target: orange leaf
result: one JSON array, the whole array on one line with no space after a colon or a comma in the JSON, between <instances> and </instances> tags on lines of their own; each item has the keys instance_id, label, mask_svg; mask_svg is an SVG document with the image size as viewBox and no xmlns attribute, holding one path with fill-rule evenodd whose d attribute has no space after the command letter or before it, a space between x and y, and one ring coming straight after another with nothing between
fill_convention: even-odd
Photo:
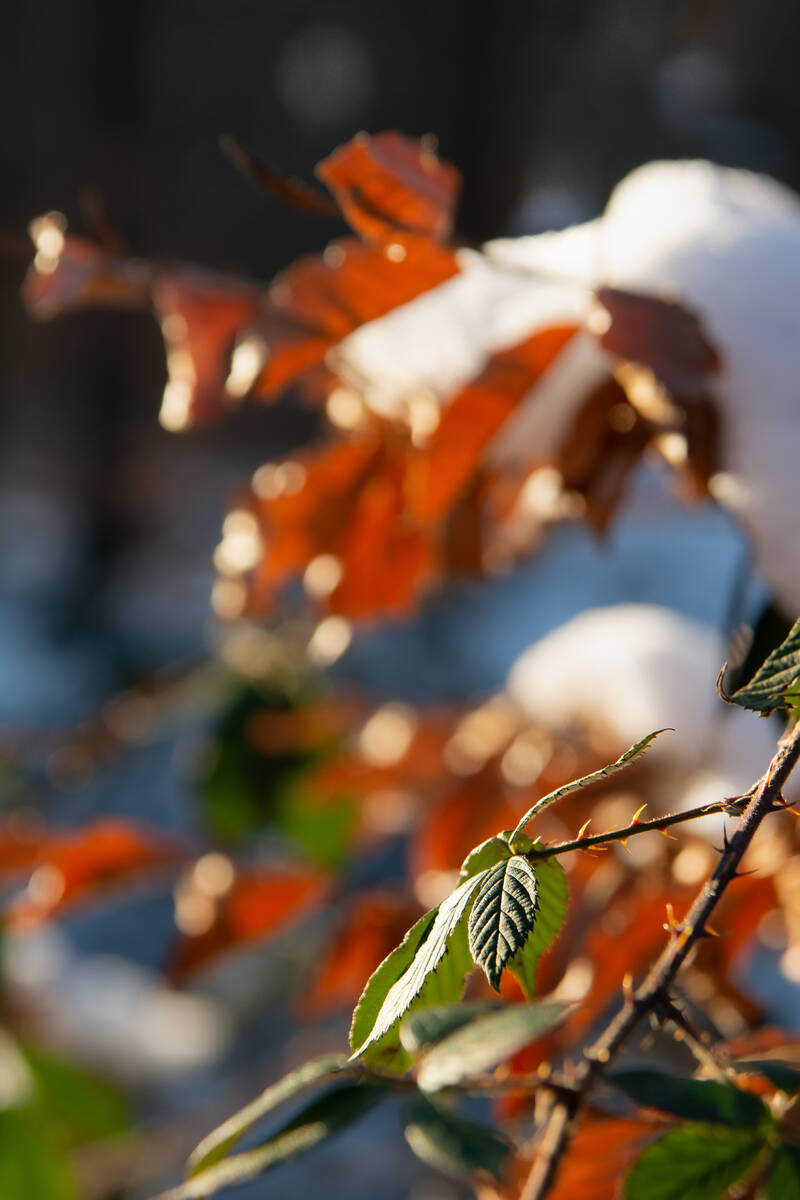
<instances>
[{"instance_id":1,"label":"orange leaf","mask_svg":"<svg viewBox=\"0 0 800 1200\"><path fill-rule=\"evenodd\" d=\"M327 949L301 1002L300 1009L305 1018L318 1018L336 1009L351 1007L358 999L367 980L378 965L402 940L405 933L417 918L419 910L388 892L375 890L358 897L353 905L341 930Z\"/></svg>"},{"instance_id":2,"label":"orange leaf","mask_svg":"<svg viewBox=\"0 0 800 1200\"><path fill-rule=\"evenodd\" d=\"M200 967L219 955L267 938L313 910L322 900L329 888L329 879L317 871L288 868L244 870L235 878L230 889L220 901L213 924L196 936L186 936L181 938L171 959L169 973L174 980L182 981Z\"/></svg>"},{"instance_id":3,"label":"orange leaf","mask_svg":"<svg viewBox=\"0 0 800 1200\"><path fill-rule=\"evenodd\" d=\"M352 617L361 617L378 612L391 613L402 612L410 607L417 593L432 574L435 566L435 552L431 540L404 518L402 480L397 471L387 470L367 480L359 493L341 543L342 579L330 597L331 609Z\"/></svg>"},{"instance_id":4,"label":"orange leaf","mask_svg":"<svg viewBox=\"0 0 800 1200\"><path fill-rule=\"evenodd\" d=\"M103 819L74 832L51 834L41 843L28 889L13 905L9 913L9 922L15 925L31 923L53 916L74 903L91 898L97 889L124 881L177 860L182 855L175 843L154 832L146 831L123 820Z\"/></svg>"},{"instance_id":5,"label":"orange leaf","mask_svg":"<svg viewBox=\"0 0 800 1200\"><path fill-rule=\"evenodd\" d=\"M178 405L184 405L187 425L194 420L206 422L220 415L226 404L236 398L226 394L225 384L236 334L256 317L258 306L258 292L254 286L197 269L184 268L157 274L153 287L153 307L165 338L169 379L167 388L183 389L183 395L177 397ZM167 390L161 418L169 428L179 428L180 407L171 425Z\"/></svg>"},{"instance_id":6,"label":"orange leaf","mask_svg":"<svg viewBox=\"0 0 800 1200\"><path fill-rule=\"evenodd\" d=\"M339 148L317 166L317 174L329 187L345 217L355 232L368 239L386 241L412 233L443 241L452 231L454 209L460 186L460 175L456 168L440 161L426 140L413 140L397 132L388 131L372 136L361 134Z\"/></svg>"},{"instance_id":7,"label":"orange leaf","mask_svg":"<svg viewBox=\"0 0 800 1200\"><path fill-rule=\"evenodd\" d=\"M553 1200L616 1200L619 1194L621 1180L645 1143L653 1135L654 1127L641 1121L602 1116L592 1111L585 1111L580 1118L577 1132L570 1146L550 1196Z\"/></svg>"},{"instance_id":8,"label":"orange leaf","mask_svg":"<svg viewBox=\"0 0 800 1200\"><path fill-rule=\"evenodd\" d=\"M455 396L443 412L439 424L425 447L412 456L409 467L407 490L410 511L421 521L432 521L442 516L452 505L476 468L486 446L575 333L575 326L544 329L513 348L493 356L476 379Z\"/></svg>"},{"instance_id":9,"label":"orange leaf","mask_svg":"<svg viewBox=\"0 0 800 1200\"><path fill-rule=\"evenodd\" d=\"M263 370L255 384L255 394L266 397L274 396L303 373L322 362L329 350L363 323L380 317L459 272L454 253L426 239L407 239L402 246L367 246L350 237L330 244L322 256L304 256L275 279L270 289L259 319L252 333L262 338L269 352Z\"/></svg>"},{"instance_id":10,"label":"orange leaf","mask_svg":"<svg viewBox=\"0 0 800 1200\"><path fill-rule=\"evenodd\" d=\"M471 849L504 828L513 828L519 816L519 809L512 805L504 794L496 773L488 766L470 779L453 784L440 802L430 810L414 836L411 850L412 872L416 877L428 871L440 872L458 869Z\"/></svg>"},{"instance_id":11,"label":"orange leaf","mask_svg":"<svg viewBox=\"0 0 800 1200\"><path fill-rule=\"evenodd\" d=\"M22 287L23 298L31 313L40 318L49 318L70 309L89 306L138 307L147 305L153 268L145 261L118 258L84 238L64 234L65 224L57 214L48 214L31 222L31 232L38 249Z\"/></svg>"},{"instance_id":12,"label":"orange leaf","mask_svg":"<svg viewBox=\"0 0 800 1200\"><path fill-rule=\"evenodd\" d=\"M3 874L18 872L35 865L47 834L40 828L21 822L7 819L0 830L0 870Z\"/></svg>"}]
</instances>

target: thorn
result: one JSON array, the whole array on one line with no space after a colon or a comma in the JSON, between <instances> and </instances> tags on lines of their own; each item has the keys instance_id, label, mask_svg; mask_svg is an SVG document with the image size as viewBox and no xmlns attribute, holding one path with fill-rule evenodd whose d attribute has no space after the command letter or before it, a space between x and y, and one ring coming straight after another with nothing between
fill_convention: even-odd
<instances>
[{"instance_id":1,"label":"thorn","mask_svg":"<svg viewBox=\"0 0 800 1200\"><path fill-rule=\"evenodd\" d=\"M543 1061L538 1064L536 1071L539 1078L546 1081L550 1076L552 1072L551 1064L547 1061Z\"/></svg>"},{"instance_id":2,"label":"thorn","mask_svg":"<svg viewBox=\"0 0 800 1200\"><path fill-rule=\"evenodd\" d=\"M718 847L714 846L712 847L718 854L722 855L728 851L730 844L728 836L727 827L723 825L723 847Z\"/></svg>"},{"instance_id":3,"label":"thorn","mask_svg":"<svg viewBox=\"0 0 800 1200\"><path fill-rule=\"evenodd\" d=\"M670 840L678 841L678 839L675 835L671 834L667 828L663 828L665 829L660 830L661 834L666 838Z\"/></svg>"},{"instance_id":4,"label":"thorn","mask_svg":"<svg viewBox=\"0 0 800 1200\"><path fill-rule=\"evenodd\" d=\"M630 1004L633 1000L633 975L627 971L623 977L622 984L623 995L626 1002Z\"/></svg>"},{"instance_id":5,"label":"thorn","mask_svg":"<svg viewBox=\"0 0 800 1200\"><path fill-rule=\"evenodd\" d=\"M647 807L647 801L640 806L640 807L635 813L630 823L632 825L640 824L640 817L642 813Z\"/></svg>"},{"instance_id":6,"label":"thorn","mask_svg":"<svg viewBox=\"0 0 800 1200\"><path fill-rule=\"evenodd\" d=\"M676 931L677 925L675 920L673 904L669 901L666 905L667 922L664 926L665 930L672 932Z\"/></svg>"},{"instance_id":7,"label":"thorn","mask_svg":"<svg viewBox=\"0 0 800 1200\"><path fill-rule=\"evenodd\" d=\"M629 839L625 838L621 838L617 841L630 856L631 853L627 843Z\"/></svg>"},{"instance_id":8,"label":"thorn","mask_svg":"<svg viewBox=\"0 0 800 1200\"><path fill-rule=\"evenodd\" d=\"M579 831L575 840L580 840L582 839L591 823L591 817L584 822Z\"/></svg>"},{"instance_id":9,"label":"thorn","mask_svg":"<svg viewBox=\"0 0 800 1200\"><path fill-rule=\"evenodd\" d=\"M746 871L737 871L732 875L732 879L745 878L757 874L759 869L758 868L754 868Z\"/></svg>"},{"instance_id":10,"label":"thorn","mask_svg":"<svg viewBox=\"0 0 800 1200\"><path fill-rule=\"evenodd\" d=\"M706 925L701 929L697 931L696 936L698 939L717 938L723 936L711 926Z\"/></svg>"}]
</instances>

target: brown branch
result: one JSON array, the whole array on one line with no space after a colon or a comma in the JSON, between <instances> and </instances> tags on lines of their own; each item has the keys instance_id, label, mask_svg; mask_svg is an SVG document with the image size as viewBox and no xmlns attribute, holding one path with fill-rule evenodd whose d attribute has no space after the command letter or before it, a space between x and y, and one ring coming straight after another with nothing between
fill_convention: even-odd
<instances>
[{"instance_id":1,"label":"brown branch","mask_svg":"<svg viewBox=\"0 0 800 1200\"><path fill-rule=\"evenodd\" d=\"M263 190L293 207L314 215L334 219L342 219L341 210L334 200L318 189L297 178L284 176L262 160L245 150L237 140L229 136L223 136L220 140L220 147L237 168Z\"/></svg>"},{"instance_id":2,"label":"brown branch","mask_svg":"<svg viewBox=\"0 0 800 1200\"><path fill-rule=\"evenodd\" d=\"M624 841L636 834L654 831L661 831L675 824L711 815L738 812L738 800L723 800L673 814L669 814L649 821L634 820L630 825L595 835L580 837L570 841L536 847L528 852L527 857L531 859L541 859L563 854L569 851L590 849L595 846L615 841Z\"/></svg>"},{"instance_id":3,"label":"brown branch","mask_svg":"<svg viewBox=\"0 0 800 1200\"><path fill-rule=\"evenodd\" d=\"M714 870L696 898L683 922L674 929L669 942L641 985L632 993L595 1043L584 1051L568 1082L541 1085L550 1089L551 1102L538 1150L519 1200L543 1200L554 1184L560 1163L569 1146L575 1118L588 1092L635 1030L644 1016L656 1012L669 998L669 989L694 945L707 934L707 923L729 884L736 878L739 865L765 816L781 805L783 786L800 758L800 725L799 721L782 741L766 773L754 787L749 803L734 834L726 843Z\"/></svg>"}]
</instances>

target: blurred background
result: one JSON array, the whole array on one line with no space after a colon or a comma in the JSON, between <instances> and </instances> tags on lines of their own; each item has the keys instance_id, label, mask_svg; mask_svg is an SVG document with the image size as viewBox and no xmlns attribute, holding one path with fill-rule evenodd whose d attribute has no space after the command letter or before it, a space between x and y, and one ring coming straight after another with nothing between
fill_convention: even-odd
<instances>
[{"instance_id":1,"label":"blurred background","mask_svg":"<svg viewBox=\"0 0 800 1200\"><path fill-rule=\"evenodd\" d=\"M5 9L0 57L7 100L0 115L7 183L0 198L0 227L6 235L23 234L29 218L53 207L66 213L75 232L84 231L80 199L94 190L135 254L200 263L265 279L302 252L321 247L336 229L268 199L233 169L218 147L226 132L285 172L310 178L315 162L360 128L437 134L442 154L465 174L458 230L471 238L535 232L589 218L601 210L613 185L637 164L658 157L708 157L798 182L800 105L793 81L792 47L800 18L790 0L762 3L562 3L477 5L405 3L400 9L341 3L233 3L223 14L211 3L109 5L55 1ZM246 406L214 431L169 438L156 424L165 367L160 333L149 316L110 312L70 315L40 326L30 322L17 299L23 264L7 259L3 269L0 589L2 650L0 712L18 719L65 718L83 710L137 669L195 651L202 642L211 576L210 556L224 504L238 482L265 458L308 432L310 418L289 410ZM480 660L480 686L493 668ZM522 645L540 630L520 630Z\"/></svg>"},{"instance_id":2,"label":"blurred background","mask_svg":"<svg viewBox=\"0 0 800 1200\"><path fill-rule=\"evenodd\" d=\"M613 185L633 167L654 158L701 157L758 170L800 187L800 100L794 72L800 13L791 0L650 0L502 2L408 0L401 6L295 0L111 4L88 0L2 5L0 134L5 166L0 215L4 254L0 298L0 721L17 733L72 727L144 673L201 657L210 634L211 555L230 496L261 462L308 438L315 418L287 404L242 407L215 429L169 435L157 422L165 369L162 338L150 316L109 311L80 313L37 325L24 312L17 293L25 266L14 245L31 218L52 208L63 211L75 232L86 232L82 212L96 195L136 255L195 262L261 280L326 242L338 229L266 198L229 164L218 145L228 133L283 172L311 179L315 162L359 129L436 134L442 156L464 172L458 231L471 239L532 233L588 219L600 212ZM644 480L629 511L603 545L573 526L553 537L542 555L510 577L430 601L418 617L357 639L336 669L375 694L417 700L472 700L501 685L514 658L540 635L584 608L624 600L656 600L724 629L728 597L718 580L734 580L744 551L739 536L715 510L684 513ZM271 1048L292 1036L278 994L243 1034L236 993L173 996L157 992L149 974L163 958L171 893L168 887L113 916L75 917L13 954L8 970L20 986L50 981L66 1043L85 1048L141 1088L147 1111L168 1112L179 1127L159 1149L165 1183L186 1141L208 1124L196 1103L208 1090L210 1114L249 1093L237 1070L246 1062L268 1063ZM97 813L126 815L180 833L197 824L185 765L195 751L196 730L178 730L126 755L78 786L45 769L40 800L52 820L69 826ZM408 1195L423 1200L462 1194L414 1166L396 1134L366 1125L358 1136L358 1168L349 1179L344 1149L297 1169L297 1186L313 1187L321 1169L350 1197ZM277 1175L246 1194L278 1197L293 1182ZM260 960L259 975L274 990L275 965ZM191 1095L198 1130L180 1127Z\"/></svg>"}]
</instances>

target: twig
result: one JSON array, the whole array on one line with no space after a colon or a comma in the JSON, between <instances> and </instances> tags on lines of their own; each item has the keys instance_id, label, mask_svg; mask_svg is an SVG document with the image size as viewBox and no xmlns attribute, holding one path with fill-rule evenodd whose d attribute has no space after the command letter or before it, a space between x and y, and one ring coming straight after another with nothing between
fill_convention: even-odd
<instances>
[{"instance_id":1,"label":"twig","mask_svg":"<svg viewBox=\"0 0 800 1200\"><path fill-rule=\"evenodd\" d=\"M736 878L738 867L765 816L781 805L782 787L800 758L800 725L799 721L782 741L768 769L753 789L752 796L735 832L723 848L714 871L704 885L683 922L674 928L669 942L641 985L632 993L595 1043L584 1051L567 1084L541 1085L551 1090L552 1100L537 1154L519 1200L543 1200L553 1185L561 1161L568 1147L575 1117L585 1097L644 1017L669 1000L669 989L692 948L707 932L707 923L729 884Z\"/></svg>"},{"instance_id":2,"label":"twig","mask_svg":"<svg viewBox=\"0 0 800 1200\"><path fill-rule=\"evenodd\" d=\"M230 136L223 136L220 140L220 147L238 169L263 190L277 197L286 203L307 213L331 219L342 219L341 210L335 201L323 192L295 177L286 177L262 160L245 150L237 140Z\"/></svg>"},{"instance_id":3,"label":"twig","mask_svg":"<svg viewBox=\"0 0 800 1200\"><path fill-rule=\"evenodd\" d=\"M673 814L669 814L649 821L641 821L635 818L628 826L607 831L596 835L580 836L573 840L560 843L537 846L528 852L527 857L532 859L553 857L574 850L584 850L613 841L626 841L628 837L644 832L661 831L675 824L711 815L735 812L737 801L723 800Z\"/></svg>"}]
</instances>

